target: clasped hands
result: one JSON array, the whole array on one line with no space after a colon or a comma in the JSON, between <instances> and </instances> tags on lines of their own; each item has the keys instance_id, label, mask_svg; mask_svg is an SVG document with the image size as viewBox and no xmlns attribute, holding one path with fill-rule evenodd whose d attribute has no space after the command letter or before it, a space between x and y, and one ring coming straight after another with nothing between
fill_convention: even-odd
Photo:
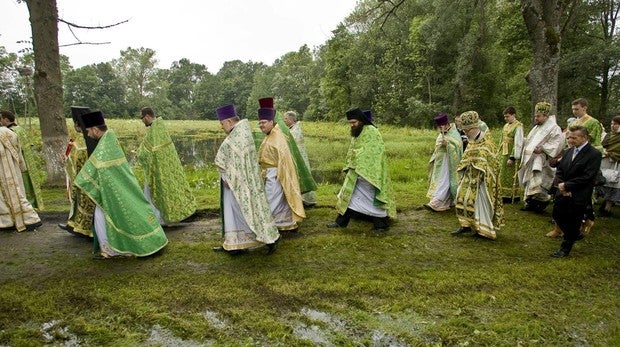
<instances>
[{"instance_id":1,"label":"clasped hands","mask_svg":"<svg viewBox=\"0 0 620 347\"><path fill-rule=\"evenodd\" d=\"M558 188L562 196L567 197L572 197L572 193L566 190L566 188L565 183L560 183L558 186Z\"/></svg>"}]
</instances>

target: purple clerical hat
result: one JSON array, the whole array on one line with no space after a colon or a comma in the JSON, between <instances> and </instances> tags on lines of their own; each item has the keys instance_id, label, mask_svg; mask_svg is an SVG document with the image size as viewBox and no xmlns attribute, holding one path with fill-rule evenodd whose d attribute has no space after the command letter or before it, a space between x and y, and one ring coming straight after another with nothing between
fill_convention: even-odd
<instances>
[{"instance_id":1,"label":"purple clerical hat","mask_svg":"<svg viewBox=\"0 0 620 347\"><path fill-rule=\"evenodd\" d=\"M258 111L258 119L261 120L266 120L270 121L274 119L275 115L275 110L272 108L259 108Z\"/></svg>"},{"instance_id":2,"label":"purple clerical hat","mask_svg":"<svg viewBox=\"0 0 620 347\"><path fill-rule=\"evenodd\" d=\"M372 112L369 108L368 110L364 110L362 111L369 121L372 122L373 118Z\"/></svg>"},{"instance_id":3,"label":"purple clerical hat","mask_svg":"<svg viewBox=\"0 0 620 347\"><path fill-rule=\"evenodd\" d=\"M273 109L274 107L274 101L273 97L266 97L258 100L259 102L260 108L269 108Z\"/></svg>"},{"instance_id":4,"label":"purple clerical hat","mask_svg":"<svg viewBox=\"0 0 620 347\"><path fill-rule=\"evenodd\" d=\"M92 112L83 114L80 116L82 120L85 129L91 128L96 126L105 125L105 122L102 111L94 111Z\"/></svg>"},{"instance_id":5,"label":"purple clerical hat","mask_svg":"<svg viewBox=\"0 0 620 347\"><path fill-rule=\"evenodd\" d=\"M220 107L216 109L216 113L218 120L222 121L229 118L236 117L237 115L235 106L233 104L229 104Z\"/></svg>"},{"instance_id":6,"label":"purple clerical hat","mask_svg":"<svg viewBox=\"0 0 620 347\"><path fill-rule=\"evenodd\" d=\"M435 116L434 121L435 126L440 126L449 124L448 116L446 113L442 113Z\"/></svg>"}]
</instances>

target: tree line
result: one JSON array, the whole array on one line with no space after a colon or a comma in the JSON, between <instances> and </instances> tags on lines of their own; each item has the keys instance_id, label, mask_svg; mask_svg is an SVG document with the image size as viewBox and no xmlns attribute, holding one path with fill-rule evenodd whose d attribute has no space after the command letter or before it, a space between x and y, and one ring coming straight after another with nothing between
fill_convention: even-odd
<instances>
[{"instance_id":1,"label":"tree line","mask_svg":"<svg viewBox=\"0 0 620 347\"><path fill-rule=\"evenodd\" d=\"M134 118L142 106L150 106L169 119L215 119L214 108L226 103L236 103L240 114L253 118L257 106L256 99L273 94L280 110L295 110L306 120L339 120L350 105L372 109L379 122L419 127L431 127L433 114L446 111L452 115L471 109L478 111L491 126L503 123L502 110L509 105L516 106L526 123L531 113L533 91L527 80L532 77L532 64L537 58L524 13L527 1L493 0L464 1L442 0L402 0L398 2L366 0L358 3L356 9L335 28L330 39L318 47L301 46L298 50L286 53L270 65L258 62L228 61L215 73L208 70L205 65L182 58L165 68L159 66L156 50L142 47L125 49L112 61L73 68L66 56L60 56L65 115L69 115L69 105L85 105L105 111L109 117ZM590 102L589 112L607 124L615 112L620 111L620 30L617 23L620 0L567 1L549 2L560 4L559 31L546 30L544 40L549 48L555 39L561 48L557 65L557 111L559 122L570 116L570 100L585 96ZM19 74L18 67L28 66L34 69L33 52L11 53L0 47L0 86L1 106L21 114L35 109L30 77Z\"/></svg>"}]
</instances>

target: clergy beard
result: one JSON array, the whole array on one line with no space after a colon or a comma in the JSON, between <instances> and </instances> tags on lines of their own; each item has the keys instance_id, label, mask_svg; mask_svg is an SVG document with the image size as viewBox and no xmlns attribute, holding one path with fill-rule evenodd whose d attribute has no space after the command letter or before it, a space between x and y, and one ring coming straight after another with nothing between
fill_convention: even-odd
<instances>
[{"instance_id":1,"label":"clergy beard","mask_svg":"<svg viewBox=\"0 0 620 347\"><path fill-rule=\"evenodd\" d=\"M481 135L481 131L479 129L471 138L468 133L468 140L469 142L473 142L477 140L480 136Z\"/></svg>"},{"instance_id":2,"label":"clergy beard","mask_svg":"<svg viewBox=\"0 0 620 347\"><path fill-rule=\"evenodd\" d=\"M362 124L359 125L354 127L351 127L350 132L352 137L358 137L361 133L363 129L364 125Z\"/></svg>"}]
</instances>

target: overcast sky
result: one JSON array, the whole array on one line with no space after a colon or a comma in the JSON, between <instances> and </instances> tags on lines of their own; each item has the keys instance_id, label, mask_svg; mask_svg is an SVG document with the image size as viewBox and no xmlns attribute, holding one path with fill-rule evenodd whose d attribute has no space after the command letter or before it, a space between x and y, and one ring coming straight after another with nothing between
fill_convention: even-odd
<instances>
[{"instance_id":1,"label":"overcast sky","mask_svg":"<svg viewBox=\"0 0 620 347\"><path fill-rule=\"evenodd\" d=\"M224 62L237 59L244 61L262 62L271 65L277 58L306 44L311 48L325 43L331 36L331 32L355 7L357 0L188 0L168 1L146 0L57 0L59 17L69 22L87 26L103 26L129 19L128 23L105 30L73 30L76 35L82 42L112 42L106 45L80 45L60 48L61 54L68 56L74 68L119 58L121 49L144 47L154 49L160 68L169 68L172 62L186 57L192 62L206 65L210 72L215 73L221 68ZM0 46L4 46L8 52L16 52L28 45L15 43L21 40L30 40L31 34L26 5L15 0L0 0ZM59 41L61 45L77 42L65 24L59 22Z\"/></svg>"}]
</instances>

